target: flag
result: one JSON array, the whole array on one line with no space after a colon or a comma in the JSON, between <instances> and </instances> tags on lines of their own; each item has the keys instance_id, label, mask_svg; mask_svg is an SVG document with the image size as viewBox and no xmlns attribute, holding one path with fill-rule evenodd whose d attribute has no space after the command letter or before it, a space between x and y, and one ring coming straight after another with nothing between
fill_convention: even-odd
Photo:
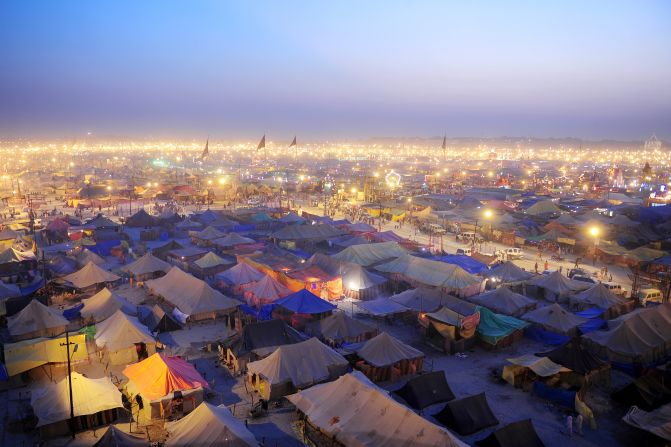
<instances>
[{"instance_id":1,"label":"flag","mask_svg":"<svg viewBox=\"0 0 671 447\"><path fill-rule=\"evenodd\" d=\"M265 134L264 134L257 147L257 152L260 149L265 148L265 141L266 139Z\"/></svg>"},{"instance_id":2,"label":"flag","mask_svg":"<svg viewBox=\"0 0 671 447\"><path fill-rule=\"evenodd\" d=\"M289 148L297 146L297 140L295 135L290 145L289 144Z\"/></svg>"},{"instance_id":3,"label":"flag","mask_svg":"<svg viewBox=\"0 0 671 447\"><path fill-rule=\"evenodd\" d=\"M209 154L209 138L208 136L205 147L201 155L201 160L205 159Z\"/></svg>"}]
</instances>

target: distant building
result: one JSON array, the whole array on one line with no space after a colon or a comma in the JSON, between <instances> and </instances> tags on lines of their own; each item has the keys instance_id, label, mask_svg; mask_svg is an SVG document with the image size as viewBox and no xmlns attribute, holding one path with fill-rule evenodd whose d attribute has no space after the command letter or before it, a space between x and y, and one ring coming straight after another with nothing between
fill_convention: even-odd
<instances>
[{"instance_id":1,"label":"distant building","mask_svg":"<svg viewBox=\"0 0 671 447\"><path fill-rule=\"evenodd\" d=\"M652 137L645 141L644 148L646 150L654 151L657 150L661 150L662 146L662 143L653 133Z\"/></svg>"}]
</instances>

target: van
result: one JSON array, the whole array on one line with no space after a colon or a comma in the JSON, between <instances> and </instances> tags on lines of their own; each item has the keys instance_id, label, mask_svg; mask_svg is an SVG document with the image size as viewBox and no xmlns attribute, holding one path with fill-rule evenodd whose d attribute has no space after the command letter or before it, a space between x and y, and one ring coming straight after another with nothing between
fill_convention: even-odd
<instances>
[{"instance_id":1,"label":"van","mask_svg":"<svg viewBox=\"0 0 671 447\"><path fill-rule=\"evenodd\" d=\"M446 233L446 231L441 225L435 224L430 224L429 227L429 232L433 234L442 234Z\"/></svg>"},{"instance_id":2,"label":"van","mask_svg":"<svg viewBox=\"0 0 671 447\"><path fill-rule=\"evenodd\" d=\"M467 243L480 243L484 241L477 237L475 232L469 232L471 231L467 232L463 232L459 234L456 236L456 240L459 241Z\"/></svg>"},{"instance_id":3,"label":"van","mask_svg":"<svg viewBox=\"0 0 671 447\"><path fill-rule=\"evenodd\" d=\"M638 298L641 304L645 306L649 303L655 303L657 304L662 303L662 292L658 289L641 289L638 294Z\"/></svg>"},{"instance_id":4,"label":"van","mask_svg":"<svg viewBox=\"0 0 671 447\"><path fill-rule=\"evenodd\" d=\"M471 256L472 254L472 248L468 247L466 248L461 248L457 249L456 254L458 255L462 255Z\"/></svg>"},{"instance_id":5,"label":"van","mask_svg":"<svg viewBox=\"0 0 671 447\"><path fill-rule=\"evenodd\" d=\"M603 285L607 288L614 294L618 296L626 297L626 290L622 288L622 286L613 282L604 282Z\"/></svg>"},{"instance_id":6,"label":"van","mask_svg":"<svg viewBox=\"0 0 671 447\"><path fill-rule=\"evenodd\" d=\"M510 260L517 259L522 259L523 257L523 253L521 249L516 247L509 247L504 250L505 255L506 259Z\"/></svg>"}]
</instances>

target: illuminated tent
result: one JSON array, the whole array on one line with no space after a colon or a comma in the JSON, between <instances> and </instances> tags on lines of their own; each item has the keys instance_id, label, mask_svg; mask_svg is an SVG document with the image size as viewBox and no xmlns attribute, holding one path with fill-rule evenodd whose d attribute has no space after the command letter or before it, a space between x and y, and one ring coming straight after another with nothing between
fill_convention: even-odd
<instances>
[{"instance_id":1,"label":"illuminated tent","mask_svg":"<svg viewBox=\"0 0 671 447\"><path fill-rule=\"evenodd\" d=\"M155 340L146 326L142 325L137 318L126 315L121 310L117 310L113 315L104 321L96 325L95 343L98 348L102 349L106 349L110 357L110 362L114 365L118 365L130 363L138 360L138 353L136 349L136 344L145 344L147 353L151 353L155 351Z\"/></svg>"},{"instance_id":2,"label":"illuminated tent","mask_svg":"<svg viewBox=\"0 0 671 447\"><path fill-rule=\"evenodd\" d=\"M125 266L121 267L121 270L131 274L135 279L140 280L148 279L154 276L158 273L166 273L171 269L171 265L148 252L147 253L133 262Z\"/></svg>"},{"instance_id":3,"label":"illuminated tent","mask_svg":"<svg viewBox=\"0 0 671 447\"><path fill-rule=\"evenodd\" d=\"M44 305L36 300L31 300L29 304L25 307L17 314L8 318L8 329L13 339L18 340L22 340L40 337L50 337L64 333L69 323L59 312Z\"/></svg>"},{"instance_id":4,"label":"illuminated tent","mask_svg":"<svg viewBox=\"0 0 671 447\"><path fill-rule=\"evenodd\" d=\"M373 446L401 447L410 445L425 446L464 447L467 446L447 430L427 420L393 399L383 390L374 385L361 372L355 371L329 383L314 386L287 397L306 418L306 428L312 435L326 438L318 444L328 445L330 441L335 440L344 445L360 447Z\"/></svg>"},{"instance_id":5,"label":"illuminated tent","mask_svg":"<svg viewBox=\"0 0 671 447\"><path fill-rule=\"evenodd\" d=\"M318 314L330 312L334 310L336 306L322 299L305 289L304 289L276 301L275 303L281 307L291 312L301 314Z\"/></svg>"},{"instance_id":6,"label":"illuminated tent","mask_svg":"<svg viewBox=\"0 0 671 447\"><path fill-rule=\"evenodd\" d=\"M306 289L318 296L325 299L333 300L341 298L343 289L342 278L336 274L331 274L316 265L306 265L283 274L283 278L287 285L291 290L298 291L302 289Z\"/></svg>"},{"instance_id":7,"label":"illuminated tent","mask_svg":"<svg viewBox=\"0 0 671 447\"><path fill-rule=\"evenodd\" d=\"M290 295L292 291L268 275L265 275L261 280L243 285L242 287L246 301L251 305L256 306L272 303L283 297Z\"/></svg>"},{"instance_id":8,"label":"illuminated tent","mask_svg":"<svg viewBox=\"0 0 671 447\"><path fill-rule=\"evenodd\" d=\"M107 283L116 281L120 279L120 277L97 266L96 264L89 262L81 269L74 273L66 276L62 279L78 289L82 289L99 284Z\"/></svg>"},{"instance_id":9,"label":"illuminated tent","mask_svg":"<svg viewBox=\"0 0 671 447\"><path fill-rule=\"evenodd\" d=\"M130 315L136 314L136 310L134 306L129 303L123 298L112 293L109 289L105 287L99 292L87 299L82 300L83 308L79 311L82 318L86 320L92 320L94 323L103 321L114 314L117 310L121 310Z\"/></svg>"},{"instance_id":10,"label":"illuminated tent","mask_svg":"<svg viewBox=\"0 0 671 447\"><path fill-rule=\"evenodd\" d=\"M57 363L64 364L68 361L67 352L65 347L66 337L62 336L54 338L35 338L21 341L14 343L7 343L3 344L5 365L9 376L13 376L40 366L52 363ZM74 345L78 345L76 351L70 350L71 361L75 362L88 360L87 346L84 334L69 334L69 341Z\"/></svg>"},{"instance_id":11,"label":"illuminated tent","mask_svg":"<svg viewBox=\"0 0 671 447\"><path fill-rule=\"evenodd\" d=\"M224 272L216 274L216 278L222 280L232 286L239 286L261 280L265 276L263 273L247 264L247 263L242 262Z\"/></svg>"},{"instance_id":12,"label":"illuminated tent","mask_svg":"<svg viewBox=\"0 0 671 447\"><path fill-rule=\"evenodd\" d=\"M225 406L215 406L204 401L192 412L178 421L167 423L166 428L170 436L166 442L166 447L188 446L209 447L217 447L223 445L234 447L255 447L259 446L254 436L243 422L234 417Z\"/></svg>"},{"instance_id":13,"label":"illuminated tent","mask_svg":"<svg viewBox=\"0 0 671 447\"><path fill-rule=\"evenodd\" d=\"M208 383L195 368L192 364L178 357L170 357L161 353L156 353L141 362L129 365L123 370L123 374L133 383L134 387L145 399L154 400L170 394L174 392L209 387Z\"/></svg>"},{"instance_id":14,"label":"illuminated tent","mask_svg":"<svg viewBox=\"0 0 671 447\"><path fill-rule=\"evenodd\" d=\"M150 445L148 441L124 432L115 426L114 425L110 425L107 430L93 446L94 447L145 447Z\"/></svg>"}]
</instances>

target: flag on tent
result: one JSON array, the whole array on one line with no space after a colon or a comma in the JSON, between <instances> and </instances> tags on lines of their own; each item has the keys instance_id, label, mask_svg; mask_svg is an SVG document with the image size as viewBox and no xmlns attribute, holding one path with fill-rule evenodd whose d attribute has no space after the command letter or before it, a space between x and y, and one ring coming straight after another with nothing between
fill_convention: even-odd
<instances>
[{"instance_id":1,"label":"flag on tent","mask_svg":"<svg viewBox=\"0 0 671 447\"><path fill-rule=\"evenodd\" d=\"M289 148L297 146L297 139L295 135L290 145L289 144Z\"/></svg>"},{"instance_id":2,"label":"flag on tent","mask_svg":"<svg viewBox=\"0 0 671 447\"><path fill-rule=\"evenodd\" d=\"M201 160L205 159L209 154L209 138L208 136L205 147L201 155Z\"/></svg>"},{"instance_id":3,"label":"flag on tent","mask_svg":"<svg viewBox=\"0 0 671 447\"><path fill-rule=\"evenodd\" d=\"M265 148L266 138L265 134L264 134L257 147L257 151L263 148Z\"/></svg>"}]
</instances>

